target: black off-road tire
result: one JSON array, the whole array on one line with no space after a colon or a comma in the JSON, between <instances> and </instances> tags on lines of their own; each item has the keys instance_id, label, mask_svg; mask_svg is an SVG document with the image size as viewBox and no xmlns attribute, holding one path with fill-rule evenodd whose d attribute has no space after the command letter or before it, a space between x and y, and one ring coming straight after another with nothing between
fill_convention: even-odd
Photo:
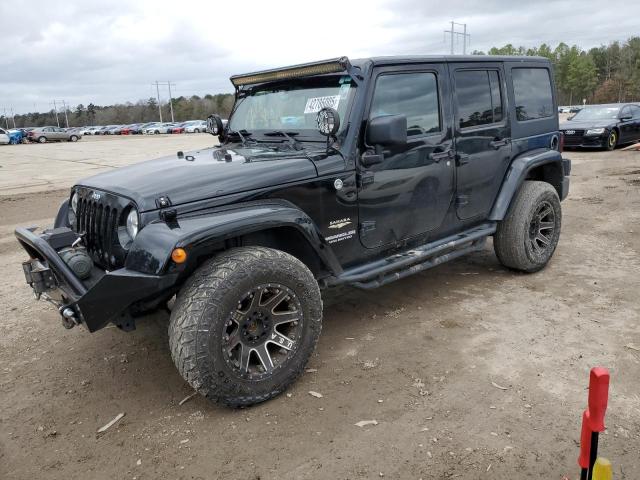
<instances>
[{"instance_id":1,"label":"black off-road tire","mask_svg":"<svg viewBox=\"0 0 640 480\"><path fill-rule=\"evenodd\" d=\"M265 401L281 393L300 376L317 343L321 331L322 317L322 302L319 287L313 275L305 265L293 256L277 250L263 247L242 247L227 251L203 264L186 282L178 295L172 311L169 327L169 343L173 360L182 377L198 392L211 400L232 407L243 407ZM244 294L257 286L272 283L276 283L284 286L296 296L303 319L299 327L301 334L294 352L286 361L266 377L257 380L244 378L241 372L233 367L225 356L223 333Z\"/></svg>"},{"instance_id":2,"label":"black off-road tire","mask_svg":"<svg viewBox=\"0 0 640 480\"><path fill-rule=\"evenodd\" d=\"M518 192L507 214L506 218L499 223L493 241L495 253L502 264L509 268L529 273L538 271L545 267L556 249L559 239L561 227L561 207L558 195L553 186L548 183L540 181L525 181ZM550 209L550 213L541 219L537 218ZM544 244L541 238L549 243L542 248ZM542 237L537 236L542 233Z\"/></svg>"}]
</instances>

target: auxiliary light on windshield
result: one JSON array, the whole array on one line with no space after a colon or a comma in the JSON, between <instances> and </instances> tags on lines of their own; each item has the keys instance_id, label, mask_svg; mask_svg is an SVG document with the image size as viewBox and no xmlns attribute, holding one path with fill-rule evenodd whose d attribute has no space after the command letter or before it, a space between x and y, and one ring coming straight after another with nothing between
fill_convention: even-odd
<instances>
[{"instance_id":1,"label":"auxiliary light on windshield","mask_svg":"<svg viewBox=\"0 0 640 480\"><path fill-rule=\"evenodd\" d=\"M232 76L230 80L235 87L249 84L253 84L297 78L330 73L336 73L351 69L351 65L347 57L340 57L338 58L310 63L246 74Z\"/></svg>"}]
</instances>

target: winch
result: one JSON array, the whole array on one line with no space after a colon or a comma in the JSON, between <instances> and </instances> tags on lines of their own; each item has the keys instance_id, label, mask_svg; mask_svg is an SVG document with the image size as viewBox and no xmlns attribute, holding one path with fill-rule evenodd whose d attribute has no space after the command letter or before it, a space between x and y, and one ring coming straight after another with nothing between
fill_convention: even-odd
<instances>
[{"instance_id":1,"label":"winch","mask_svg":"<svg viewBox=\"0 0 640 480\"><path fill-rule=\"evenodd\" d=\"M79 279L83 280L89 278L93 265L93 260L87 252L85 247L76 246L72 246L59 251L58 253L60 257L71 269Z\"/></svg>"}]
</instances>

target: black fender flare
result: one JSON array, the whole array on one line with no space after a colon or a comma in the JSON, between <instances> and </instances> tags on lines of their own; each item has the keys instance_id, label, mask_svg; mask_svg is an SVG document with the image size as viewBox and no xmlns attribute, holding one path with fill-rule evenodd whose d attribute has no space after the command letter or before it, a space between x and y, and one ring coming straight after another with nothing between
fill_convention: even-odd
<instances>
[{"instance_id":1,"label":"black fender flare","mask_svg":"<svg viewBox=\"0 0 640 480\"><path fill-rule=\"evenodd\" d=\"M69 227L68 213L69 211L69 199L65 199L61 204L56 215L54 223L54 228L65 227Z\"/></svg>"},{"instance_id":2,"label":"black fender flare","mask_svg":"<svg viewBox=\"0 0 640 480\"><path fill-rule=\"evenodd\" d=\"M175 220L164 221L158 220L147 225L140 230L126 258L125 268L156 275L165 272L170 263L171 254L174 248L184 248L189 256L206 254L228 240L252 233L280 227L290 227L295 229L303 236L326 269L332 274L340 274L342 268L334 253L311 218L303 211L289 202L281 200L266 200L251 202L178 216Z\"/></svg>"},{"instance_id":3,"label":"black fender flare","mask_svg":"<svg viewBox=\"0 0 640 480\"><path fill-rule=\"evenodd\" d=\"M516 157L512 162L506 174L499 192L489 216L489 220L496 221L504 220L512 200L529 173L533 169L544 165L553 164L558 164L562 172L566 171L563 162L569 162L563 159L559 151L547 148L540 148L522 154ZM567 195L563 192L558 192L562 200ZM568 191L568 181L566 187Z\"/></svg>"}]
</instances>

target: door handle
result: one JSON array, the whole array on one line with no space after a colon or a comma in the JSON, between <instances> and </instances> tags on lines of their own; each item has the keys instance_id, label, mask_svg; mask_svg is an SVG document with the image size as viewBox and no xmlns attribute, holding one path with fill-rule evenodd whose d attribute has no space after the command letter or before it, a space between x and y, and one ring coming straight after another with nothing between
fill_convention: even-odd
<instances>
[{"instance_id":1,"label":"door handle","mask_svg":"<svg viewBox=\"0 0 640 480\"><path fill-rule=\"evenodd\" d=\"M509 139L507 138L501 139L497 138L490 142L489 143L490 146L495 149L499 149L500 147L505 146L509 143Z\"/></svg>"},{"instance_id":2,"label":"door handle","mask_svg":"<svg viewBox=\"0 0 640 480\"><path fill-rule=\"evenodd\" d=\"M455 155L456 161L457 166L463 165L468 163L470 158L470 155L465 153L458 153Z\"/></svg>"},{"instance_id":3,"label":"door handle","mask_svg":"<svg viewBox=\"0 0 640 480\"><path fill-rule=\"evenodd\" d=\"M446 159L451 159L454 157L453 150L450 149L445 151L439 152L433 152L429 154L429 159L434 161L435 163L439 163L441 160Z\"/></svg>"}]
</instances>

